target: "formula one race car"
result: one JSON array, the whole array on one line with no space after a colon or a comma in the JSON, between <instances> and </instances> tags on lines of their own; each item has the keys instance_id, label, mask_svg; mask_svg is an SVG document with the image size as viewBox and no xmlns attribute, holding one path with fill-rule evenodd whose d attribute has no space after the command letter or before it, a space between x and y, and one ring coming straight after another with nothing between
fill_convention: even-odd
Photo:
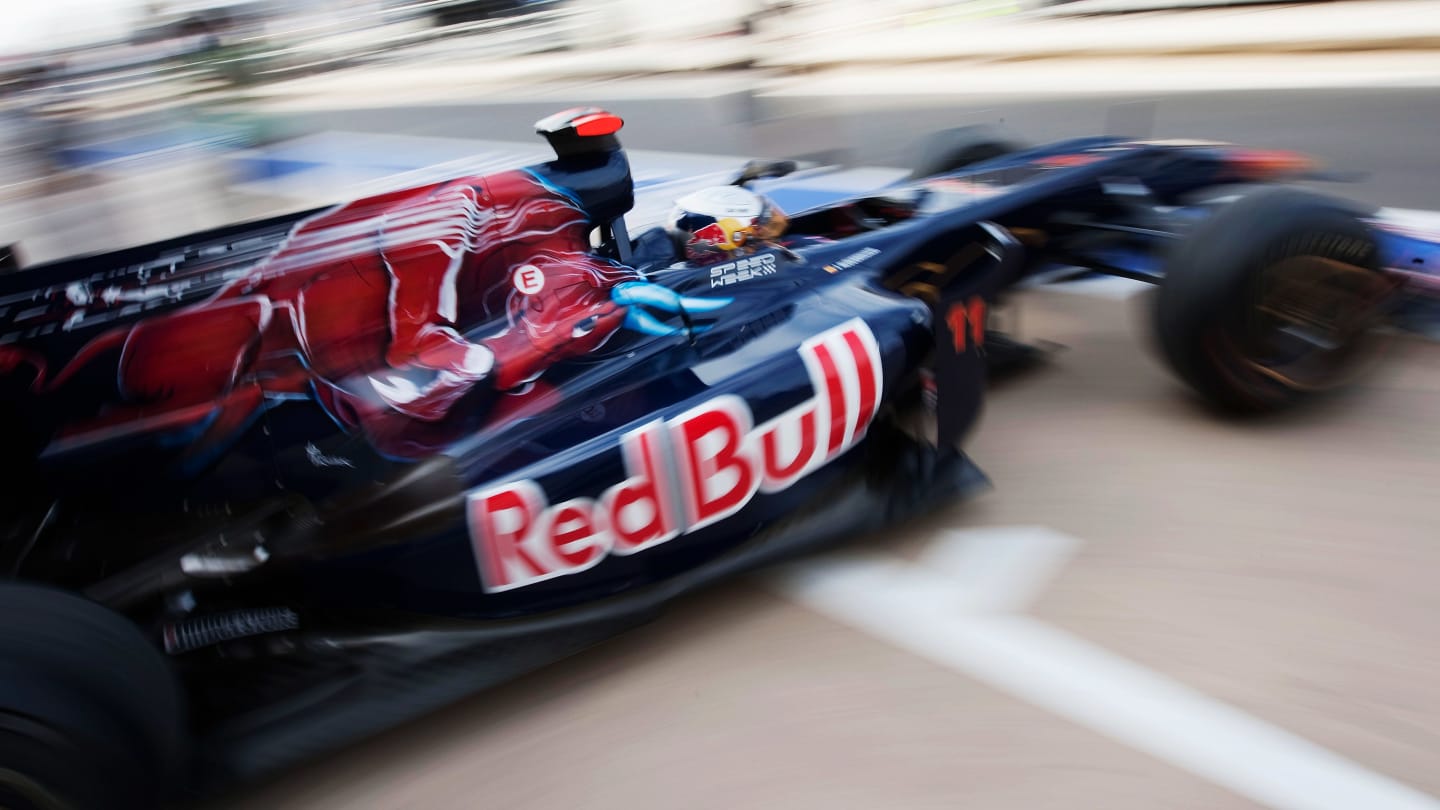
<instances>
[{"instance_id":1,"label":"formula one race car","mask_svg":"<svg viewBox=\"0 0 1440 810\"><path fill-rule=\"evenodd\" d=\"M1402 271L1440 263L1440 244L1386 228L1362 210L1309 192L1261 185L1305 172L1298 157L1216 144L1086 139L1026 150L973 130L946 134L909 181L793 214L784 238L753 242L709 263L688 262L668 231L626 232L635 189L613 114L586 107L539 122L557 157L542 165L379 194L351 203L0 275L0 372L8 494L0 520L0 804L9 807L143 807L311 756L557 659L649 618L667 600L721 577L922 513L985 484L958 446L977 416L988 370L1034 353L988 327L988 313L1007 289L1023 282L1097 272L1159 282L1155 324L1163 356L1192 387L1229 410L1277 410L1341 385L1370 355L1368 334L1425 279ZM795 166L763 161L745 166L736 185L773 182Z\"/></svg>"}]
</instances>

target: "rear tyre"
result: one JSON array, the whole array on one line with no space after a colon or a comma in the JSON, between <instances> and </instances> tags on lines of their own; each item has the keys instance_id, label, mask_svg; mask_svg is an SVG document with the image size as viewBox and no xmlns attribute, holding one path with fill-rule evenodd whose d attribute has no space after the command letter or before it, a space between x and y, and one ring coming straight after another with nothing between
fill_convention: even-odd
<instances>
[{"instance_id":1,"label":"rear tyre","mask_svg":"<svg viewBox=\"0 0 1440 810\"><path fill-rule=\"evenodd\" d=\"M1225 205L1186 236L1167 261L1165 278L1155 301L1155 329L1161 352L1176 374L1207 399L1229 411L1254 413L1278 411L1344 386L1375 356L1372 328L1381 323L1393 286L1378 269L1378 243L1372 231L1346 203L1302 190L1269 187Z\"/></svg>"},{"instance_id":2,"label":"rear tyre","mask_svg":"<svg viewBox=\"0 0 1440 810\"><path fill-rule=\"evenodd\" d=\"M129 620L74 594L31 585L4 582L0 587L0 806L25 810L157 807L178 785L185 741L181 693L166 660Z\"/></svg>"},{"instance_id":3,"label":"rear tyre","mask_svg":"<svg viewBox=\"0 0 1440 810\"><path fill-rule=\"evenodd\" d=\"M909 178L913 180L956 171L974 164L1023 150L1025 146L994 127L982 125L974 125L935 132L916 145L910 164L912 168Z\"/></svg>"}]
</instances>

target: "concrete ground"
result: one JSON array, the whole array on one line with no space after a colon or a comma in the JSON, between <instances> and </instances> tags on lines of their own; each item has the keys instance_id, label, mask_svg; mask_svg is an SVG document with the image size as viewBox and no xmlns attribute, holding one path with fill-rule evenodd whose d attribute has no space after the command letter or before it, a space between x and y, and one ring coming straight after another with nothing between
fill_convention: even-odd
<instances>
[{"instance_id":1,"label":"concrete ground","mask_svg":"<svg viewBox=\"0 0 1440 810\"><path fill-rule=\"evenodd\" d=\"M1440 749L1440 702L1431 686L1440 667L1440 600L1431 582L1440 559L1431 489L1440 471L1440 357L1432 344L1401 341L1388 364L1354 394L1294 418L1235 425L1194 404L1144 349L1142 297L1122 301L1042 289L1022 297L1022 334L1068 345L1048 366L996 388L969 451L994 479L995 491L860 546L883 557L915 558L953 529L1041 525L1080 538L1079 552L1027 611L1034 619L1322 748L1398 789L1370 807L1440 807L1434 752ZM801 606L758 576L685 600L654 624L585 654L214 805L215 809L460 807L717 808L1205 808L1345 806L1299 778L1282 800L1264 802L1225 785L1225 771L1200 775L1133 741L1123 743L979 680Z\"/></svg>"}]
</instances>

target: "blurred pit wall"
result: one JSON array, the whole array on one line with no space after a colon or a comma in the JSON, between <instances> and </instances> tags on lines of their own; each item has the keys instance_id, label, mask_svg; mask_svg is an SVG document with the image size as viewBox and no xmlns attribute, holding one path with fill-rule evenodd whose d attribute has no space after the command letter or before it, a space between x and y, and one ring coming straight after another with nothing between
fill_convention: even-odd
<instances>
[{"instance_id":1,"label":"blurred pit wall","mask_svg":"<svg viewBox=\"0 0 1440 810\"><path fill-rule=\"evenodd\" d=\"M20 257L25 265L156 241L187 233L260 217L299 207L294 200L284 200L239 192L221 155L196 154L185 158L136 162L117 168L69 172L42 180L46 188L28 188L31 193L0 196L0 245L17 244Z\"/></svg>"},{"instance_id":2,"label":"blurred pit wall","mask_svg":"<svg viewBox=\"0 0 1440 810\"><path fill-rule=\"evenodd\" d=\"M997 0L800 0L710 0L704 3L677 3L672 0L569 0L569 8L586 23L577 37L577 45L596 47L637 42L673 40L754 32L754 28L778 29L788 36L914 23L992 4ZM1002 0L1006 6L1014 6L1020 0Z\"/></svg>"}]
</instances>

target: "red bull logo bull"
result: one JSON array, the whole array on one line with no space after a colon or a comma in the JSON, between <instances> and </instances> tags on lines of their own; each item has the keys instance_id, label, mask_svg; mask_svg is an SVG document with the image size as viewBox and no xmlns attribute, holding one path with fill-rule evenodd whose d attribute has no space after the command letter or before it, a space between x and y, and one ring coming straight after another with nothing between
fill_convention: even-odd
<instances>
[{"instance_id":1,"label":"red bull logo bull","mask_svg":"<svg viewBox=\"0 0 1440 810\"><path fill-rule=\"evenodd\" d=\"M689 242L691 244L712 245L723 247L729 242L728 237L723 227L717 222L708 225L694 232Z\"/></svg>"}]
</instances>

